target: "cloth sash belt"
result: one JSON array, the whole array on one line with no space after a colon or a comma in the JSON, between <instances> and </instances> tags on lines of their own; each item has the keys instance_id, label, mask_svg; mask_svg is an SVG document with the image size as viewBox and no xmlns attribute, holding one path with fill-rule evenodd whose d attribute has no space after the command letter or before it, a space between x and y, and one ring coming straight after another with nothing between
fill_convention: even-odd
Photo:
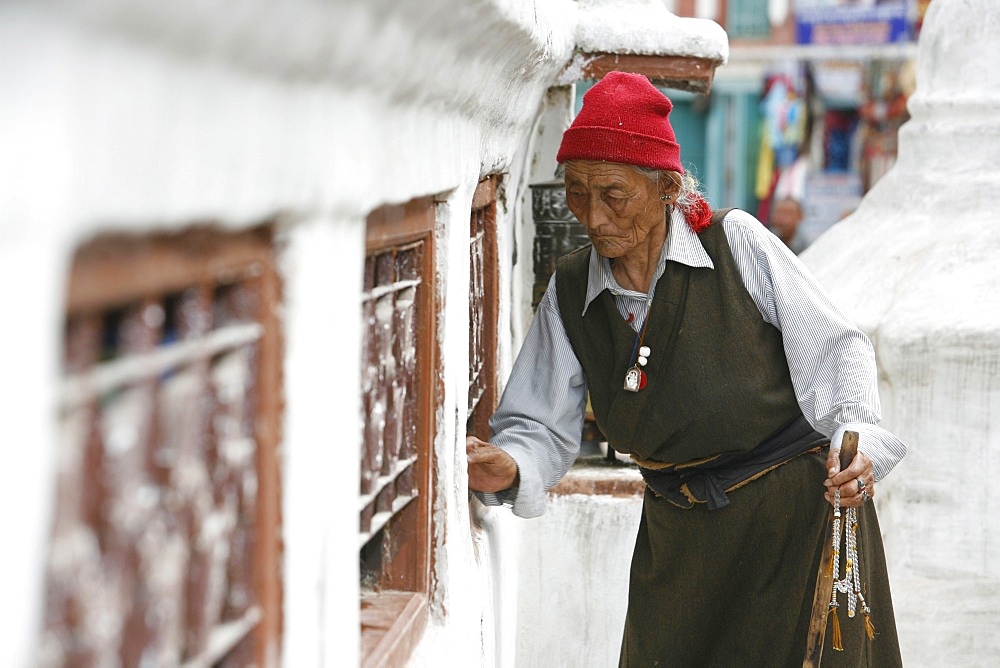
<instances>
[{"instance_id":1,"label":"cloth sash belt","mask_svg":"<svg viewBox=\"0 0 1000 668\"><path fill-rule=\"evenodd\" d=\"M727 506L730 502L727 493L759 477L799 455L809 452L819 452L830 440L814 429L801 414L747 453L722 461L721 456L690 465L664 465L636 459L643 478L652 491L681 508L691 508L697 503L707 503L708 509L713 510Z\"/></svg>"}]
</instances>

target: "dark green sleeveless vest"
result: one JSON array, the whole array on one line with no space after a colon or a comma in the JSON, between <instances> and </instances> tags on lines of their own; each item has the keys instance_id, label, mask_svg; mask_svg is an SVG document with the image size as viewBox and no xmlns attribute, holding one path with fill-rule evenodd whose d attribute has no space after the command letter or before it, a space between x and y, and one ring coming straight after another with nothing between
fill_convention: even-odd
<instances>
[{"instance_id":1,"label":"dark green sleeveless vest","mask_svg":"<svg viewBox=\"0 0 1000 668\"><path fill-rule=\"evenodd\" d=\"M570 342L585 371L596 423L614 449L640 458L676 465L722 454L716 462L747 452L800 414L778 330L763 321L738 272L722 225L712 224L698 235L716 269L693 267L669 260L656 288L643 343L652 350L645 369L648 384L636 394L622 389L637 334L622 318L609 291L603 291L582 315L587 286L590 245L562 257L557 264L557 297L562 320Z\"/></svg>"}]
</instances>

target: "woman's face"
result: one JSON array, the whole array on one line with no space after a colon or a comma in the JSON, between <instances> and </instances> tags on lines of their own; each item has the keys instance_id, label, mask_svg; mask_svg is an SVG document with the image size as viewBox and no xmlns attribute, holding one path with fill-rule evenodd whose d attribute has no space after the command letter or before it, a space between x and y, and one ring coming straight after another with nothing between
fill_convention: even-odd
<instances>
[{"instance_id":1,"label":"woman's face","mask_svg":"<svg viewBox=\"0 0 1000 668\"><path fill-rule=\"evenodd\" d=\"M673 184L670 180L661 178L659 183L654 182L628 165L598 161L573 161L566 164L565 179L568 208L584 226L593 245L600 255L610 258L619 258L642 246L653 229L665 223L665 202L659 199Z\"/></svg>"}]
</instances>

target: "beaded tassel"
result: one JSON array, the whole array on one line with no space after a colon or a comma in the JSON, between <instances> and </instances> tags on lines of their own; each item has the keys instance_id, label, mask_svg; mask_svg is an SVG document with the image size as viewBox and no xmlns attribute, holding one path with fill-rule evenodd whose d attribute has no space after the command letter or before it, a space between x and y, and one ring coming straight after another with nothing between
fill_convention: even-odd
<instances>
[{"instance_id":1,"label":"beaded tassel","mask_svg":"<svg viewBox=\"0 0 1000 668\"><path fill-rule=\"evenodd\" d=\"M873 640L875 636L875 629L870 619L869 609L866 606L864 614L865 624L866 633L869 638Z\"/></svg>"},{"instance_id":2,"label":"beaded tassel","mask_svg":"<svg viewBox=\"0 0 1000 668\"><path fill-rule=\"evenodd\" d=\"M832 626L832 649L839 651L843 651L844 647L842 641L841 630L839 620L837 613L837 606L835 604L832 609L832 615L833 619Z\"/></svg>"},{"instance_id":3,"label":"beaded tassel","mask_svg":"<svg viewBox=\"0 0 1000 668\"><path fill-rule=\"evenodd\" d=\"M870 610L861 591L861 577L857 546L858 513L856 508L847 508L842 514L840 506L840 495L839 490L834 493L834 520L831 540L833 553L832 570L834 578L839 578L842 537L843 528L843 544L845 549L843 578L835 579L833 583L830 606L833 619L832 648L841 652L843 648L839 619L837 612L839 607L838 592L846 594L848 613L848 618L853 618L859 605L865 620L865 629L869 639L874 639L875 630L870 618Z\"/></svg>"},{"instance_id":4,"label":"beaded tassel","mask_svg":"<svg viewBox=\"0 0 1000 668\"><path fill-rule=\"evenodd\" d=\"M832 572L835 579L839 574L840 550L840 543L842 515L840 507L840 493L838 489L834 496L834 519L831 539L833 559L831 566ZM830 608L833 620L832 639L832 646L834 650L843 651L839 618L837 612L839 605L837 599L838 582L834 580L831 596Z\"/></svg>"}]
</instances>

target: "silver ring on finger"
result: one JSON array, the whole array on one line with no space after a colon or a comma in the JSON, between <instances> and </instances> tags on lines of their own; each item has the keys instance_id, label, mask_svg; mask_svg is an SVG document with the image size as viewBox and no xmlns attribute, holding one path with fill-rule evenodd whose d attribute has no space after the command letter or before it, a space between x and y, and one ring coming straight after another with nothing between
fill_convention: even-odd
<instances>
[{"instance_id":1,"label":"silver ring on finger","mask_svg":"<svg viewBox=\"0 0 1000 668\"><path fill-rule=\"evenodd\" d=\"M863 489L861 492L862 502L865 503L869 501L871 497L870 496L867 491Z\"/></svg>"},{"instance_id":2,"label":"silver ring on finger","mask_svg":"<svg viewBox=\"0 0 1000 668\"><path fill-rule=\"evenodd\" d=\"M857 480L858 488L861 491L865 490L866 484L862 478L858 476Z\"/></svg>"}]
</instances>

